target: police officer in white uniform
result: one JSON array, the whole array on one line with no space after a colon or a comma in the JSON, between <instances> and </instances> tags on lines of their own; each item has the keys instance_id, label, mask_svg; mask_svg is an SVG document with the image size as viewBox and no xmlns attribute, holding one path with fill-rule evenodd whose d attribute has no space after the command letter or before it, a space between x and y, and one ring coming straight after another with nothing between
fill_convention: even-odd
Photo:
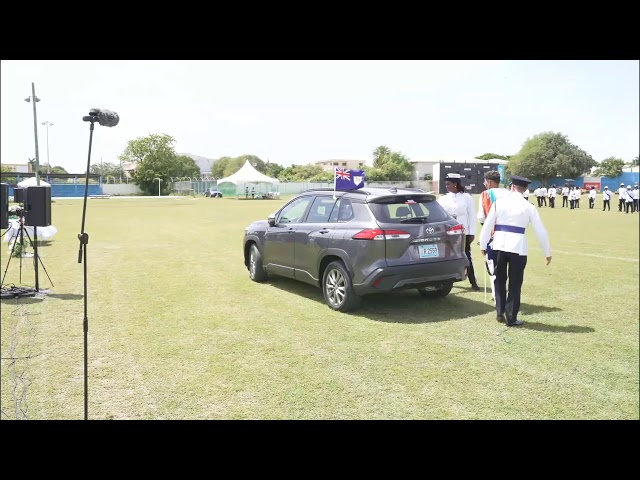
<instances>
[{"instance_id":1,"label":"police officer in white uniform","mask_svg":"<svg viewBox=\"0 0 640 480\"><path fill-rule=\"evenodd\" d=\"M605 207L609 212L610 210L610 200L612 195L613 195L611 191L609 190L608 186L605 186L603 192L602 190L603 196L603 210L601 211L605 211Z\"/></svg>"},{"instance_id":2,"label":"police officer in white uniform","mask_svg":"<svg viewBox=\"0 0 640 480\"><path fill-rule=\"evenodd\" d=\"M508 326L519 326L524 323L517 318L520 306L521 292L524 271L527 263L528 248L525 230L529 224L533 225L534 231L546 257L548 266L551 261L551 248L547 233L536 208L522 197L522 193L532 180L518 176L512 176L511 194L498 199L492 204L480 234L479 244L483 255L486 253L487 245L494 229L492 245L495 260L495 279L497 320L504 323ZM506 286L507 278L509 282L508 293Z\"/></svg>"},{"instance_id":3,"label":"police officer in white uniform","mask_svg":"<svg viewBox=\"0 0 640 480\"><path fill-rule=\"evenodd\" d=\"M625 207L625 203L626 193L625 184L621 182L618 192L619 197L618 198L619 203L618 207L620 212L623 212Z\"/></svg>"}]
</instances>

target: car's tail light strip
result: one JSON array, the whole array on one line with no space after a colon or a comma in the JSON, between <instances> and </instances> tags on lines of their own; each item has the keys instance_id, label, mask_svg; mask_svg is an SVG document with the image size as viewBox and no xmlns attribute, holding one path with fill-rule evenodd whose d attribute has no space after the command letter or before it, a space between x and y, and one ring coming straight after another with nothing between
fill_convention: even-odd
<instances>
[{"instance_id":1,"label":"car's tail light strip","mask_svg":"<svg viewBox=\"0 0 640 480\"><path fill-rule=\"evenodd\" d=\"M372 240L386 240L403 239L407 239L411 237L410 233L400 230L393 230L371 229L366 229L359 232L352 237L353 239Z\"/></svg>"},{"instance_id":2,"label":"car's tail light strip","mask_svg":"<svg viewBox=\"0 0 640 480\"><path fill-rule=\"evenodd\" d=\"M449 235L464 235L465 233L464 227L462 224L458 224L447 229L446 233Z\"/></svg>"}]
</instances>

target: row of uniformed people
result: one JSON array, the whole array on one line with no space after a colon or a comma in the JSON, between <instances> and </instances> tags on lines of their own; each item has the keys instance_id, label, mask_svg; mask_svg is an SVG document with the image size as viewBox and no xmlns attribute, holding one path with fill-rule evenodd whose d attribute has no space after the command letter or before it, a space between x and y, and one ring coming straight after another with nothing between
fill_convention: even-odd
<instances>
[{"instance_id":1,"label":"row of uniformed people","mask_svg":"<svg viewBox=\"0 0 640 480\"><path fill-rule=\"evenodd\" d=\"M640 195L637 182L634 186L634 189L632 190L630 185L625 186L623 182L616 193L618 196L618 209L621 213L623 211L626 213L633 213L638 211L638 206Z\"/></svg>"}]
</instances>

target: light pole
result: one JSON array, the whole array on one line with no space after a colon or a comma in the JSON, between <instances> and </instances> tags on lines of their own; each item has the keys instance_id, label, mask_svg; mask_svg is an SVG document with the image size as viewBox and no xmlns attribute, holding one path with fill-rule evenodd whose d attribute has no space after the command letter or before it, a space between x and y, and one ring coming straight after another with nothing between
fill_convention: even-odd
<instances>
[{"instance_id":1,"label":"light pole","mask_svg":"<svg viewBox=\"0 0 640 480\"><path fill-rule=\"evenodd\" d=\"M154 179L158 180L158 195L160 198L161 194L161 190L160 187L161 182L161 178L156 178Z\"/></svg>"},{"instance_id":2,"label":"light pole","mask_svg":"<svg viewBox=\"0 0 640 480\"><path fill-rule=\"evenodd\" d=\"M49 147L49 142L48 127L54 125L54 124L48 121L45 121L41 123L46 126L46 135L47 155L47 173L50 174L50 168Z\"/></svg>"},{"instance_id":3,"label":"light pole","mask_svg":"<svg viewBox=\"0 0 640 480\"><path fill-rule=\"evenodd\" d=\"M41 100L36 96L35 91L35 85L32 81L32 95L24 99L26 102L30 102L33 98L33 105L34 127L35 146L36 176L36 183L39 187L40 184L39 169L39 150L38 145L37 122L36 103Z\"/></svg>"}]
</instances>

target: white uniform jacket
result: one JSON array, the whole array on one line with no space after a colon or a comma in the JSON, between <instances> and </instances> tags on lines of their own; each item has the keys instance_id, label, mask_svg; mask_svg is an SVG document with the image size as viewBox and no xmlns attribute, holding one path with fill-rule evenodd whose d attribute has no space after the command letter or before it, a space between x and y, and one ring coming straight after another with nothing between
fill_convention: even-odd
<instances>
[{"instance_id":1,"label":"white uniform jacket","mask_svg":"<svg viewBox=\"0 0 640 480\"><path fill-rule=\"evenodd\" d=\"M464 226L466 235L476 235L476 214L473 200L470 194L463 192L454 193L450 192L445 195L440 197L438 201L442 207L460 223Z\"/></svg>"},{"instance_id":2,"label":"white uniform jacket","mask_svg":"<svg viewBox=\"0 0 640 480\"><path fill-rule=\"evenodd\" d=\"M518 192L511 192L511 194L498 199L492 205L481 231L479 241L481 250L486 250L493 230L493 238L492 249L525 255L529 252L525 232L526 227L531 224L546 257L551 257L551 249L549 239L545 228L541 221L537 208L529 202Z\"/></svg>"}]
</instances>

